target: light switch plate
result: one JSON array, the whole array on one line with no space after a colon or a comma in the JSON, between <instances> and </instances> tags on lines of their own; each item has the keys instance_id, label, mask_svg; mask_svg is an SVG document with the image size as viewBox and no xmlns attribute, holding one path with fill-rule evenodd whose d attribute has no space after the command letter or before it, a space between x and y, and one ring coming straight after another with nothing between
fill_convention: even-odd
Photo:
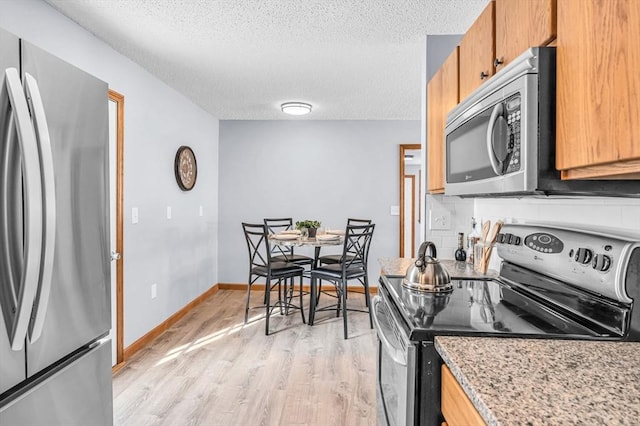
<instances>
[{"instance_id":1,"label":"light switch plate","mask_svg":"<svg viewBox=\"0 0 640 426\"><path fill-rule=\"evenodd\" d=\"M429 212L429 230L447 230L451 229L451 215L449 211L442 209L431 209Z\"/></svg>"},{"instance_id":2,"label":"light switch plate","mask_svg":"<svg viewBox=\"0 0 640 426\"><path fill-rule=\"evenodd\" d=\"M202 217L204 213L203 208L203 206L199 206L199 216Z\"/></svg>"},{"instance_id":3,"label":"light switch plate","mask_svg":"<svg viewBox=\"0 0 640 426\"><path fill-rule=\"evenodd\" d=\"M138 209L137 207L133 207L131 216L132 224L134 224L138 223L139 220Z\"/></svg>"},{"instance_id":4,"label":"light switch plate","mask_svg":"<svg viewBox=\"0 0 640 426\"><path fill-rule=\"evenodd\" d=\"M400 214L400 210L399 206L395 205L391 205L393 206L390 206L390 215L397 216L401 215Z\"/></svg>"},{"instance_id":5,"label":"light switch plate","mask_svg":"<svg viewBox=\"0 0 640 426\"><path fill-rule=\"evenodd\" d=\"M151 298L153 299L157 297L157 284L155 283L154 282L151 286Z\"/></svg>"},{"instance_id":6,"label":"light switch plate","mask_svg":"<svg viewBox=\"0 0 640 426\"><path fill-rule=\"evenodd\" d=\"M167 215L167 219L171 219L172 217L172 210L171 206L167 206L166 215Z\"/></svg>"}]
</instances>

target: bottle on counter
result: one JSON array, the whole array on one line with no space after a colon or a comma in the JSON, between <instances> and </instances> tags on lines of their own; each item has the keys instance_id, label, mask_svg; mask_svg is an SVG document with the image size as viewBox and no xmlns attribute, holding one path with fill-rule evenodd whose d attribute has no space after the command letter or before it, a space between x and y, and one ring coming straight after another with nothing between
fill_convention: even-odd
<instances>
[{"instance_id":1,"label":"bottle on counter","mask_svg":"<svg viewBox=\"0 0 640 426\"><path fill-rule=\"evenodd\" d=\"M467 254L464 248L464 233L458 233L458 247L454 255L456 261L465 261L467 258Z\"/></svg>"},{"instance_id":2,"label":"bottle on counter","mask_svg":"<svg viewBox=\"0 0 640 426\"><path fill-rule=\"evenodd\" d=\"M468 252L467 261L468 263L473 264L474 260L474 249L475 245L480 239L480 233L477 228L477 223L475 217L472 217L472 230L469 234L467 238L467 254Z\"/></svg>"}]
</instances>

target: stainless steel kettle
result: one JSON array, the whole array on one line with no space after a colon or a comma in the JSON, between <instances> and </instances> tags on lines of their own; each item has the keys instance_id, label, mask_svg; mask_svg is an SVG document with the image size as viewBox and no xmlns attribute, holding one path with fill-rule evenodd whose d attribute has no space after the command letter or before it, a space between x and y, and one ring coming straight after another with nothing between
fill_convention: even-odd
<instances>
[{"instance_id":1,"label":"stainless steel kettle","mask_svg":"<svg viewBox=\"0 0 640 426\"><path fill-rule=\"evenodd\" d=\"M417 258L414 264L409 267L403 280L403 286L415 290L427 292L444 292L452 290L451 278L445 267L437 260L436 248L433 242L427 241L421 244ZM430 249L430 255L426 256L427 249Z\"/></svg>"}]
</instances>

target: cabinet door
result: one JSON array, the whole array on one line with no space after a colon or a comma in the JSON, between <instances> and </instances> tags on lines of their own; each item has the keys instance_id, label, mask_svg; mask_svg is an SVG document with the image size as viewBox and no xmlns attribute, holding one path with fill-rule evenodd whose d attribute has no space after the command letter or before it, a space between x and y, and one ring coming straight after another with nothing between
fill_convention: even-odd
<instances>
[{"instance_id":1,"label":"cabinet door","mask_svg":"<svg viewBox=\"0 0 640 426\"><path fill-rule=\"evenodd\" d=\"M495 56L495 46L494 42L495 28L495 7L493 2L491 2L473 24L465 35L460 44L460 99L463 100L485 81L494 74L494 68L493 63Z\"/></svg>"},{"instance_id":2,"label":"cabinet door","mask_svg":"<svg viewBox=\"0 0 640 426\"><path fill-rule=\"evenodd\" d=\"M611 177L619 179L630 178L640 179L640 72L640 0L601 1L589 0L558 0L556 166L562 173L563 178L582 178Z\"/></svg>"},{"instance_id":3,"label":"cabinet door","mask_svg":"<svg viewBox=\"0 0 640 426\"><path fill-rule=\"evenodd\" d=\"M430 193L443 193L445 180L444 135L447 113L459 103L458 79L459 51L457 46L453 52L446 60L430 81L427 90L427 109L428 113L427 122L427 151L428 155L427 188Z\"/></svg>"},{"instance_id":4,"label":"cabinet door","mask_svg":"<svg viewBox=\"0 0 640 426\"><path fill-rule=\"evenodd\" d=\"M504 66L530 47L547 45L550 41L556 37L556 0L495 0L495 40L496 58L503 63L498 66Z\"/></svg>"},{"instance_id":5,"label":"cabinet door","mask_svg":"<svg viewBox=\"0 0 640 426\"><path fill-rule=\"evenodd\" d=\"M448 425L453 426L461 425L468 426L482 426L486 424L479 413L450 370L446 365L442 365L441 370L441 411Z\"/></svg>"}]
</instances>

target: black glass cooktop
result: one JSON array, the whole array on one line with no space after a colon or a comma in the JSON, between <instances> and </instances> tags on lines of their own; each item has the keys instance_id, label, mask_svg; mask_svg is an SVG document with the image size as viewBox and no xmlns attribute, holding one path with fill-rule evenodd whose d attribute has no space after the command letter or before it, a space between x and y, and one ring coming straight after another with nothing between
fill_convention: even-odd
<instances>
[{"instance_id":1,"label":"black glass cooktop","mask_svg":"<svg viewBox=\"0 0 640 426\"><path fill-rule=\"evenodd\" d=\"M591 321L587 323L567 312L560 312L532 296L525 294L516 287L497 280L480 281L476 280L452 280L453 291L444 293L431 293L419 292L403 287L401 277L390 277L382 276L380 280L383 298L390 298L405 322L403 325L411 341L433 340L434 335L475 335L524 337L596 339L620 339L620 334L615 331Z\"/></svg>"}]
</instances>

